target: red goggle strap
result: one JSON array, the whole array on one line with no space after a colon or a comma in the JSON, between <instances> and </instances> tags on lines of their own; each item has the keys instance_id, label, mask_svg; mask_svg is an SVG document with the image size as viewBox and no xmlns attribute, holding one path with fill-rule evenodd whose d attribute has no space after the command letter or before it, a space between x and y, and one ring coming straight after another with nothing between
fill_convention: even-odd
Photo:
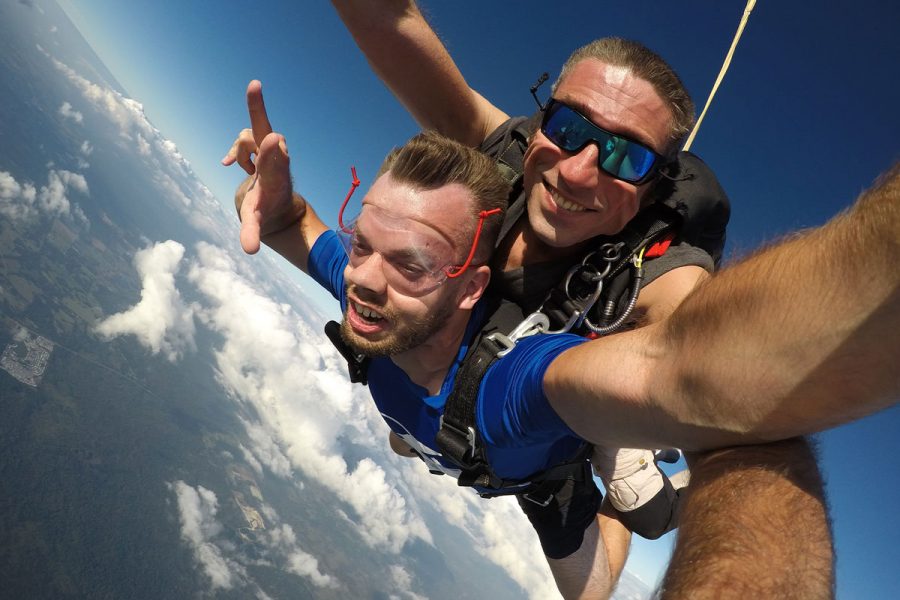
<instances>
[{"instance_id":1,"label":"red goggle strap","mask_svg":"<svg viewBox=\"0 0 900 600\"><path fill-rule=\"evenodd\" d=\"M351 166L352 181L350 189L339 210L338 219L340 228L343 232L348 234L352 233L352 230L347 228L344 224L342 219L344 211L352 195L360 184L355 168L355 166Z\"/></svg>"},{"instance_id":2,"label":"red goggle strap","mask_svg":"<svg viewBox=\"0 0 900 600\"><path fill-rule=\"evenodd\" d=\"M479 214L479 220L472 245L468 256L464 264L454 273L446 272L447 278L454 278L463 274L470 265L475 253L485 219L494 214L501 212L500 208L487 211L481 211Z\"/></svg>"}]
</instances>

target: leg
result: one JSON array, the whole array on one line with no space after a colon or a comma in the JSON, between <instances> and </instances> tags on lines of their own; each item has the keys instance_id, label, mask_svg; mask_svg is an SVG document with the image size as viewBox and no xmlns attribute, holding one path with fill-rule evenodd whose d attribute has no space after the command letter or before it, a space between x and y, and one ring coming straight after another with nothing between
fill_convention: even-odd
<instances>
[{"instance_id":1,"label":"leg","mask_svg":"<svg viewBox=\"0 0 900 600\"><path fill-rule=\"evenodd\" d=\"M834 594L832 542L823 486L813 450L806 439L796 438L772 444L731 448L700 455L691 461L691 482L681 509L679 533L672 559L661 589L661 597L667 600L789 597L806 598L832 598Z\"/></svg>"},{"instance_id":2,"label":"leg","mask_svg":"<svg viewBox=\"0 0 900 600\"><path fill-rule=\"evenodd\" d=\"M680 500L679 494L667 477L656 465L653 452L649 450L625 448L610 448L595 446L591 461L595 474L602 479L607 491L607 500L617 512L621 523L633 532L649 540L655 540L676 527Z\"/></svg>"},{"instance_id":3,"label":"leg","mask_svg":"<svg viewBox=\"0 0 900 600\"><path fill-rule=\"evenodd\" d=\"M604 501L601 511L585 531L581 546L573 553L565 557L557 559L546 557L558 588L563 597L567 599L590 600L604 600L609 598L617 583L627 558L632 533L618 521L613 510Z\"/></svg>"},{"instance_id":4,"label":"leg","mask_svg":"<svg viewBox=\"0 0 900 600\"><path fill-rule=\"evenodd\" d=\"M520 505L535 529L560 593L567 599L595 599L604 600L609 597L625 562L631 534L623 525L609 515L614 513L611 509L605 514L599 514L602 496L593 481L589 463L585 462L583 480L562 482L547 506L541 506L523 497L518 498Z\"/></svg>"}]
</instances>

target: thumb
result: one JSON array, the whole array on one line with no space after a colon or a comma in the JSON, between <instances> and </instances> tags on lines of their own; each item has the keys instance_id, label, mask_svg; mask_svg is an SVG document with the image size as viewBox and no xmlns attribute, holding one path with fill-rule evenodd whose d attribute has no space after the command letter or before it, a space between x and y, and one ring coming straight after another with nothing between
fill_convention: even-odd
<instances>
[{"instance_id":1,"label":"thumb","mask_svg":"<svg viewBox=\"0 0 900 600\"><path fill-rule=\"evenodd\" d=\"M260 184L267 193L277 191L290 186L290 161L284 136L276 133L271 133L264 138L259 148L256 164Z\"/></svg>"},{"instance_id":2,"label":"thumb","mask_svg":"<svg viewBox=\"0 0 900 600\"><path fill-rule=\"evenodd\" d=\"M247 192L240 210L241 222L240 240L242 248L244 252L251 255L257 253L260 248L261 214L259 207L259 193L258 186L254 185Z\"/></svg>"}]
</instances>

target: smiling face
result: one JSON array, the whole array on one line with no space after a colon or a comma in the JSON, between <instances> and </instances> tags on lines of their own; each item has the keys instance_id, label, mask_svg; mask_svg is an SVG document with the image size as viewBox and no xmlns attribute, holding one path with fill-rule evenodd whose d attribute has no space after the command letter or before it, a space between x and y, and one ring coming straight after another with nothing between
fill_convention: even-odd
<instances>
[{"instance_id":1,"label":"smiling face","mask_svg":"<svg viewBox=\"0 0 900 600\"><path fill-rule=\"evenodd\" d=\"M363 209L356 222L350 261L344 271L348 300L342 325L342 337L355 351L370 356L396 355L424 344L444 328L459 321L458 312L471 307L465 293L475 271L463 274L459 279L444 279L441 267L463 261L468 248L461 248L459 233L472 229L472 196L461 184L449 184L433 190L418 190L407 184L394 181L389 171L376 180L363 202ZM420 286L421 277L436 277L436 283Z\"/></svg>"},{"instance_id":2,"label":"smiling face","mask_svg":"<svg viewBox=\"0 0 900 600\"><path fill-rule=\"evenodd\" d=\"M565 152L538 131L530 142L524 161L524 185L528 195L527 208L530 227L541 241L550 246L560 248L572 246L599 235L617 234L636 214L648 185L637 186L611 177L598 168L599 148L592 142L576 153ZM577 110L601 128L641 142L662 155L665 149L673 115L650 83L636 76L627 68L609 65L591 57L579 61L558 85L553 97Z\"/></svg>"}]
</instances>

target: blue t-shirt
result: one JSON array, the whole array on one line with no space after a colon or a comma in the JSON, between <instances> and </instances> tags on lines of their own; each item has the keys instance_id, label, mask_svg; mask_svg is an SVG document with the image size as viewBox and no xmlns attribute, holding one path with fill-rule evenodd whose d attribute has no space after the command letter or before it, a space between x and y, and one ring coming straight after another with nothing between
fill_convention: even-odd
<instances>
[{"instance_id":1,"label":"blue t-shirt","mask_svg":"<svg viewBox=\"0 0 900 600\"><path fill-rule=\"evenodd\" d=\"M543 392L543 377L548 366L562 351L587 341L575 334L530 336L516 344L511 352L493 364L483 378L476 406L476 421L484 442L489 461L496 474L503 479L520 480L572 458L584 444L565 424L550 406ZM468 346L479 330L485 318L483 305L479 302L468 323L464 339L437 395L429 395L427 390L412 382L407 375L388 358L376 358L371 361L368 372L368 381L373 400L392 431L418 452L431 470L458 476L459 470L439 453L435 438L446 400L452 390L454 378L468 350ZM342 310L347 308L343 273L348 259L335 233L329 230L319 237L309 254L308 273L340 301Z\"/></svg>"}]
</instances>

